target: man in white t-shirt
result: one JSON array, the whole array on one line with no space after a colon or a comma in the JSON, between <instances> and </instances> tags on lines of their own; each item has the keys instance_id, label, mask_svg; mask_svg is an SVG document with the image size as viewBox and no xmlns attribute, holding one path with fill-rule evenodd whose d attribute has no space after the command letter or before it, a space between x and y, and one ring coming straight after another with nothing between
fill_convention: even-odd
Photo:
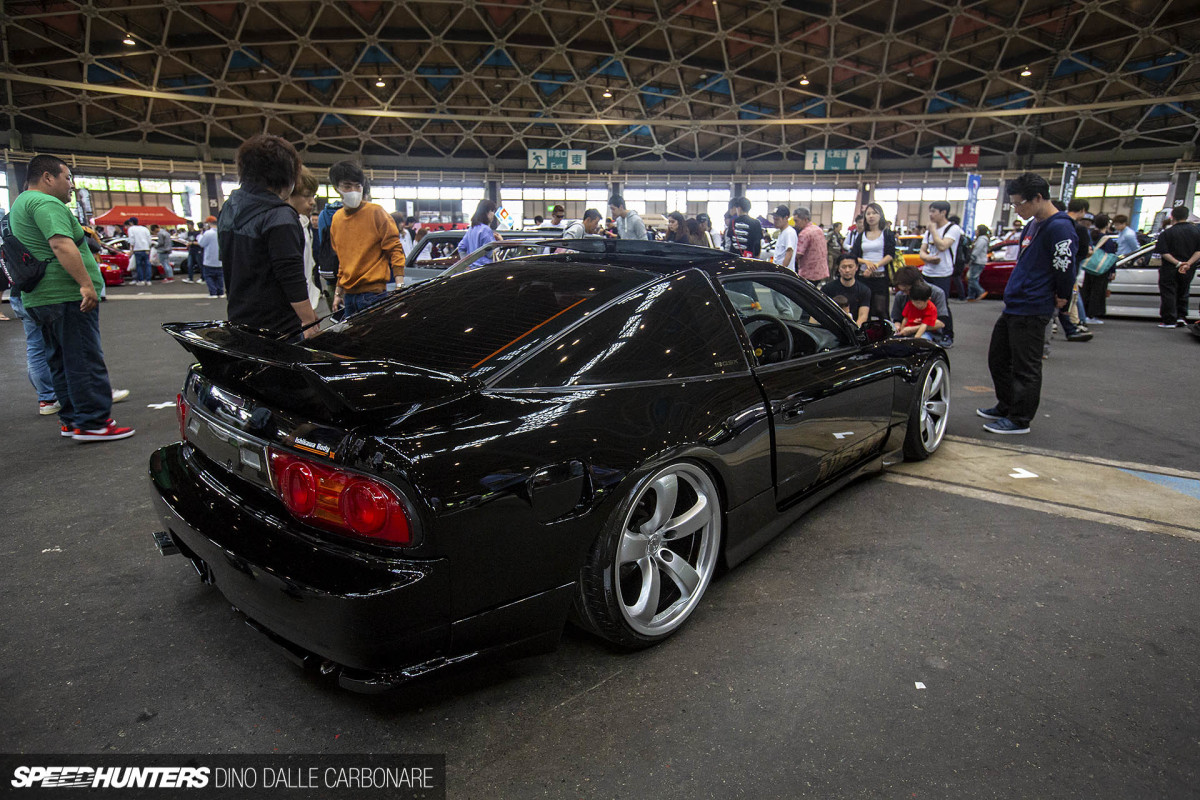
<instances>
[{"instance_id":1,"label":"man in white t-shirt","mask_svg":"<svg viewBox=\"0 0 1200 800\"><path fill-rule=\"evenodd\" d=\"M135 217L129 219L126 233L134 262L134 285L140 285L149 286L153 276L152 268L150 264L151 235L148 228L139 224L139 220Z\"/></svg>"},{"instance_id":2,"label":"man in white t-shirt","mask_svg":"<svg viewBox=\"0 0 1200 800\"><path fill-rule=\"evenodd\" d=\"M779 205L772 214L772 222L779 231L772 259L773 264L795 271L795 255L798 239L796 231L789 223L791 212L786 206Z\"/></svg>"},{"instance_id":3,"label":"man in white t-shirt","mask_svg":"<svg viewBox=\"0 0 1200 800\"><path fill-rule=\"evenodd\" d=\"M950 296L956 251L962 236L962 228L948 219L952 208L946 201L933 201L929 207L930 225L923 238L920 252L925 280L930 284L941 288L948 299ZM944 336L951 346L953 342L953 323L951 315L946 321Z\"/></svg>"}]
</instances>

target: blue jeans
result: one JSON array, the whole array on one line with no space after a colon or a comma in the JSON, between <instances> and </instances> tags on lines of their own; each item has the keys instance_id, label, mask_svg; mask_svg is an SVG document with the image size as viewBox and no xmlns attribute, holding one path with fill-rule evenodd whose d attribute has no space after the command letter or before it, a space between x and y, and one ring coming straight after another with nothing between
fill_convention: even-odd
<instances>
[{"instance_id":1,"label":"blue jeans","mask_svg":"<svg viewBox=\"0 0 1200 800\"><path fill-rule=\"evenodd\" d=\"M207 285L210 296L215 297L223 295L225 291L223 268L219 266L215 267L203 266L202 273L205 281Z\"/></svg>"},{"instance_id":2,"label":"blue jeans","mask_svg":"<svg viewBox=\"0 0 1200 800\"><path fill-rule=\"evenodd\" d=\"M171 251L159 251L159 265L163 271L165 278L173 278L173 268L170 261Z\"/></svg>"},{"instance_id":3,"label":"blue jeans","mask_svg":"<svg viewBox=\"0 0 1200 800\"><path fill-rule=\"evenodd\" d=\"M203 275L202 256L202 251L198 251L190 249L187 261L187 274L188 280L194 280L197 273Z\"/></svg>"},{"instance_id":4,"label":"blue jeans","mask_svg":"<svg viewBox=\"0 0 1200 800\"><path fill-rule=\"evenodd\" d=\"M134 280L141 282L147 282L151 280L153 275L151 266L149 262L149 251L142 251L133 251L133 256L135 261Z\"/></svg>"},{"instance_id":5,"label":"blue jeans","mask_svg":"<svg viewBox=\"0 0 1200 800\"><path fill-rule=\"evenodd\" d=\"M46 358L44 341L39 327L29 316L25 310L19 295L10 296L11 307L18 318L22 321L26 340L27 373L31 383L36 390L39 401L51 402L55 400L54 388Z\"/></svg>"},{"instance_id":6,"label":"blue jeans","mask_svg":"<svg viewBox=\"0 0 1200 800\"><path fill-rule=\"evenodd\" d=\"M72 428L96 429L105 427L110 416L112 401L112 391L100 341L98 308L85 312L80 311L78 300L25 309L28 315L39 327L45 345L46 357L56 397L61 405L59 417L63 424Z\"/></svg>"},{"instance_id":7,"label":"blue jeans","mask_svg":"<svg viewBox=\"0 0 1200 800\"><path fill-rule=\"evenodd\" d=\"M361 312L388 296L386 292L365 292L357 294L348 294L344 296L345 317Z\"/></svg>"},{"instance_id":8,"label":"blue jeans","mask_svg":"<svg viewBox=\"0 0 1200 800\"><path fill-rule=\"evenodd\" d=\"M972 299L976 298L983 294L984 290L979 279L986 265L973 263L969 266L968 279L968 291L967 298Z\"/></svg>"}]
</instances>

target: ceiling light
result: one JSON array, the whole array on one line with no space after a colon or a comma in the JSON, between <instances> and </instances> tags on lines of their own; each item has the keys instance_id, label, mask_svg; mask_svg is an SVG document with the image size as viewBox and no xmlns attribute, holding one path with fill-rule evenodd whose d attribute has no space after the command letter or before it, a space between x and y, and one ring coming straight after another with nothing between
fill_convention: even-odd
<instances>
[{"instance_id":1,"label":"ceiling light","mask_svg":"<svg viewBox=\"0 0 1200 800\"><path fill-rule=\"evenodd\" d=\"M807 86L810 82L806 75L802 75L799 82L800 86Z\"/></svg>"},{"instance_id":2,"label":"ceiling light","mask_svg":"<svg viewBox=\"0 0 1200 800\"><path fill-rule=\"evenodd\" d=\"M602 97L607 98L612 98L613 96L612 92L610 90L606 89L603 93Z\"/></svg>"},{"instance_id":3,"label":"ceiling light","mask_svg":"<svg viewBox=\"0 0 1200 800\"><path fill-rule=\"evenodd\" d=\"M1028 67L1024 67L1020 73L1021 77L1030 77L1033 73Z\"/></svg>"},{"instance_id":4,"label":"ceiling light","mask_svg":"<svg viewBox=\"0 0 1200 800\"><path fill-rule=\"evenodd\" d=\"M384 88L386 85L386 83L380 76L375 83L375 86L379 88Z\"/></svg>"},{"instance_id":5,"label":"ceiling light","mask_svg":"<svg viewBox=\"0 0 1200 800\"><path fill-rule=\"evenodd\" d=\"M127 33L124 39L122 40L124 45L132 46L136 44L135 40L132 33Z\"/></svg>"}]
</instances>

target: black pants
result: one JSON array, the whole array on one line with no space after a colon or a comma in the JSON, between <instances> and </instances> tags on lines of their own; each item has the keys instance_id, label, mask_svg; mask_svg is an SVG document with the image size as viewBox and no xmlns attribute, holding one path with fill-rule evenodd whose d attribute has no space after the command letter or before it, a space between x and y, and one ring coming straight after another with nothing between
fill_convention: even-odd
<instances>
[{"instance_id":1,"label":"black pants","mask_svg":"<svg viewBox=\"0 0 1200 800\"><path fill-rule=\"evenodd\" d=\"M873 277L859 277L858 279L871 290L870 316L884 319L888 318L890 298L890 284L887 277L877 276Z\"/></svg>"},{"instance_id":2,"label":"black pants","mask_svg":"<svg viewBox=\"0 0 1200 800\"><path fill-rule=\"evenodd\" d=\"M1087 273L1084 278L1081 290L1085 311L1088 318L1100 318L1106 315L1106 295L1110 274L1098 275Z\"/></svg>"},{"instance_id":3,"label":"black pants","mask_svg":"<svg viewBox=\"0 0 1200 800\"><path fill-rule=\"evenodd\" d=\"M1052 315L1020 316L1002 313L994 326L989 346L988 363L998 402L997 407L1000 413L1022 427L1028 426L1034 417L1039 404L1042 379L1042 355L1044 335Z\"/></svg>"},{"instance_id":4,"label":"black pants","mask_svg":"<svg viewBox=\"0 0 1200 800\"><path fill-rule=\"evenodd\" d=\"M953 338L954 334L953 317L952 312L950 307L951 303L950 297L951 285L954 279L952 275L943 277L926 277L925 281L931 285L940 287L945 295L946 299L947 315L944 321L945 325L943 335Z\"/></svg>"},{"instance_id":5,"label":"black pants","mask_svg":"<svg viewBox=\"0 0 1200 800\"><path fill-rule=\"evenodd\" d=\"M1168 265L1164 263L1159 269L1160 310L1161 322L1168 324L1173 324L1180 320L1186 320L1190 289L1190 285L1195 272L1194 268L1190 269L1184 274L1180 274L1176 265Z\"/></svg>"}]
</instances>

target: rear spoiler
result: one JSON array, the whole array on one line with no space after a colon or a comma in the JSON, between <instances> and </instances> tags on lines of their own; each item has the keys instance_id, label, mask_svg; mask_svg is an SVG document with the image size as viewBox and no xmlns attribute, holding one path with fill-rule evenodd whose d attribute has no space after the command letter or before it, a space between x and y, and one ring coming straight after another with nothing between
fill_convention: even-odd
<instances>
[{"instance_id":1,"label":"rear spoiler","mask_svg":"<svg viewBox=\"0 0 1200 800\"><path fill-rule=\"evenodd\" d=\"M161 327L196 358L213 379L231 380L247 386L265 399L285 407L311 407L315 400L337 421L344 421L356 415L373 415L403 410L470 392L481 384L477 380L384 359L367 360L348 357L281 341L272 333L222 321L209 322L165 323ZM299 382L310 392L297 391Z\"/></svg>"}]
</instances>

